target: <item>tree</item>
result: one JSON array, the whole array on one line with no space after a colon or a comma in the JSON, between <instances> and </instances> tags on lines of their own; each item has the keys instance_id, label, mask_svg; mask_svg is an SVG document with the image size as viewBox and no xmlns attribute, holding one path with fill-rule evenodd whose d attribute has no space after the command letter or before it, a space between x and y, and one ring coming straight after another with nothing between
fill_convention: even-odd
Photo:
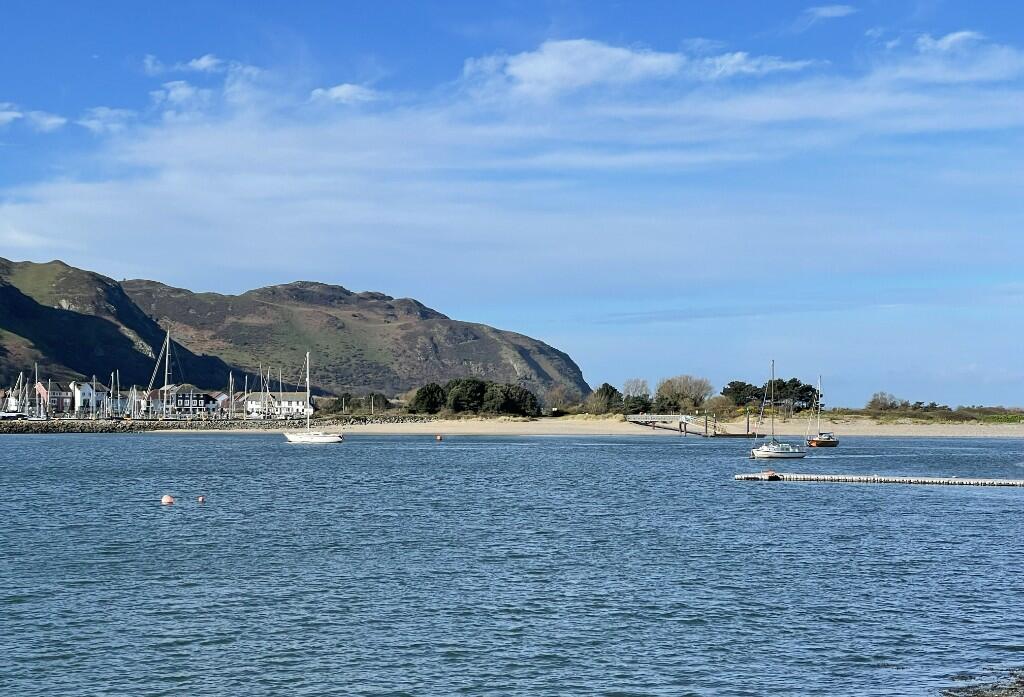
<instances>
[{"instance_id":1,"label":"tree","mask_svg":"<svg viewBox=\"0 0 1024 697\"><path fill-rule=\"evenodd\" d=\"M865 407L870 410L887 410L896 408L899 404L899 400L893 395L884 391L880 391L873 394Z\"/></svg>"},{"instance_id":2,"label":"tree","mask_svg":"<svg viewBox=\"0 0 1024 697\"><path fill-rule=\"evenodd\" d=\"M436 383L430 383L418 389L409 404L409 410L414 413L422 413L435 414L447 405L447 396L443 387Z\"/></svg>"},{"instance_id":3,"label":"tree","mask_svg":"<svg viewBox=\"0 0 1024 697\"><path fill-rule=\"evenodd\" d=\"M516 385L492 383L487 383L482 402L482 410L489 413L529 416L537 416L540 412L539 402L536 397L531 391Z\"/></svg>"},{"instance_id":4,"label":"tree","mask_svg":"<svg viewBox=\"0 0 1024 697\"><path fill-rule=\"evenodd\" d=\"M719 415L725 415L735 410L736 404L728 397L720 394L711 397L705 402L704 407L709 413Z\"/></svg>"},{"instance_id":5,"label":"tree","mask_svg":"<svg viewBox=\"0 0 1024 697\"><path fill-rule=\"evenodd\" d=\"M677 411L687 411L701 406L714 391L712 384L707 379L688 375L681 375L663 379L659 381L656 392L655 407L657 411L673 409Z\"/></svg>"},{"instance_id":6,"label":"tree","mask_svg":"<svg viewBox=\"0 0 1024 697\"><path fill-rule=\"evenodd\" d=\"M650 397L650 389L647 380L639 378L632 378L625 381L622 392L624 397Z\"/></svg>"},{"instance_id":7,"label":"tree","mask_svg":"<svg viewBox=\"0 0 1024 697\"><path fill-rule=\"evenodd\" d=\"M649 395L640 395L636 396L628 396L623 398L623 412L626 414L633 414L646 413L652 411L653 403Z\"/></svg>"},{"instance_id":8,"label":"tree","mask_svg":"<svg viewBox=\"0 0 1024 697\"><path fill-rule=\"evenodd\" d=\"M735 380L728 383L721 391L721 395L727 397L736 405L747 405L753 403L758 403L762 401L764 392L762 388L743 381Z\"/></svg>"},{"instance_id":9,"label":"tree","mask_svg":"<svg viewBox=\"0 0 1024 697\"><path fill-rule=\"evenodd\" d=\"M449 381L444 388L447 398L446 402L448 409L454 412L479 412L483 405L483 399L488 385L485 381L474 378L462 378Z\"/></svg>"},{"instance_id":10,"label":"tree","mask_svg":"<svg viewBox=\"0 0 1024 697\"><path fill-rule=\"evenodd\" d=\"M587 397L585 405L588 412L596 414L621 413L623 406L623 398L621 393L613 386L608 383L604 383Z\"/></svg>"},{"instance_id":11,"label":"tree","mask_svg":"<svg viewBox=\"0 0 1024 697\"><path fill-rule=\"evenodd\" d=\"M565 410L575 406L579 403L578 396L576 393L572 393L564 384L558 383L548 389L544 396L543 401L545 406L550 409L554 409Z\"/></svg>"}]
</instances>

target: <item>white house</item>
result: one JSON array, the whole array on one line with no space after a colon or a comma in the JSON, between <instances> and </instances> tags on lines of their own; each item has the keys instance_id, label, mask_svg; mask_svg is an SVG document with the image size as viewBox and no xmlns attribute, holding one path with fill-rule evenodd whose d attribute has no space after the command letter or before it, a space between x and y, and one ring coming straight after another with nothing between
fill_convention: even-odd
<instances>
[{"instance_id":1,"label":"white house","mask_svg":"<svg viewBox=\"0 0 1024 697\"><path fill-rule=\"evenodd\" d=\"M307 411L312 415L312 410L306 402L306 392L273 392L269 393L250 393L245 400L246 418L294 418L305 417Z\"/></svg>"},{"instance_id":2,"label":"white house","mask_svg":"<svg viewBox=\"0 0 1024 697\"><path fill-rule=\"evenodd\" d=\"M91 382L82 382L74 381L69 384L69 388L72 394L72 403L75 414L80 417L100 414L104 408L108 395L108 389L97 382L95 391Z\"/></svg>"}]
</instances>

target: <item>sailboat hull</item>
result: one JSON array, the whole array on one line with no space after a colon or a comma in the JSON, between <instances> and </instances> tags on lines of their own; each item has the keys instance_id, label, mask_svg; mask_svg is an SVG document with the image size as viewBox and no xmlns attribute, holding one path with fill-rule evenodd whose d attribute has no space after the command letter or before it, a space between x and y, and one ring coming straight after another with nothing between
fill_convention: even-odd
<instances>
[{"instance_id":1,"label":"sailboat hull","mask_svg":"<svg viewBox=\"0 0 1024 697\"><path fill-rule=\"evenodd\" d=\"M772 451L755 448L751 450L751 457L754 459L797 459L805 457L806 453L802 451Z\"/></svg>"},{"instance_id":2,"label":"sailboat hull","mask_svg":"<svg viewBox=\"0 0 1024 697\"><path fill-rule=\"evenodd\" d=\"M307 444L322 444L341 443L344 437L340 434L330 434L319 432L300 432L296 433L286 433L284 434L288 442L292 443Z\"/></svg>"},{"instance_id":3,"label":"sailboat hull","mask_svg":"<svg viewBox=\"0 0 1024 697\"><path fill-rule=\"evenodd\" d=\"M838 439L821 439L812 437L812 438L807 439L806 443L808 447L815 447L819 448L832 447L837 447L839 443Z\"/></svg>"}]
</instances>

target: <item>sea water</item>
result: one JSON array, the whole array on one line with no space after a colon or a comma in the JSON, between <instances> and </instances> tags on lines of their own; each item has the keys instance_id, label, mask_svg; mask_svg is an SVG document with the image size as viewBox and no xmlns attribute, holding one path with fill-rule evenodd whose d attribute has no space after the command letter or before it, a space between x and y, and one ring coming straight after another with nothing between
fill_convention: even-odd
<instances>
[{"instance_id":1,"label":"sea water","mask_svg":"<svg viewBox=\"0 0 1024 697\"><path fill-rule=\"evenodd\" d=\"M278 435L73 435L0 437L0 695L935 695L962 673L977 675L1024 665L1024 488L735 482L732 475L759 468L746 457L749 441L643 437L451 438L353 436L337 446L289 445ZM788 471L1024 478L1024 440L844 438L841 447L783 464ZM159 505L164 493L178 497L174 506Z\"/></svg>"}]
</instances>

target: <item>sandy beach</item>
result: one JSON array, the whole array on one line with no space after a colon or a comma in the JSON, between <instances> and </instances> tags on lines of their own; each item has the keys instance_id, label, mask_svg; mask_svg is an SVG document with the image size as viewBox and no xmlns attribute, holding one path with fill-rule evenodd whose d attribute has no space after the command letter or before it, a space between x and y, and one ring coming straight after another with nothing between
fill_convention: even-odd
<instances>
[{"instance_id":1,"label":"sandy beach","mask_svg":"<svg viewBox=\"0 0 1024 697\"><path fill-rule=\"evenodd\" d=\"M682 437L678 432L662 428L654 429L627 422L620 417L570 417L534 419L474 419L442 420L426 423L395 423L355 425L337 429L347 434L410 435L456 435L610 436ZM1024 424L894 423L881 424L862 417L846 417L840 421L823 423L823 429L833 430L839 437L848 436L992 437L1024 437ZM789 437L804 437L807 424L801 419L776 424L777 435ZM743 420L724 425L730 433L744 433Z\"/></svg>"}]
</instances>

